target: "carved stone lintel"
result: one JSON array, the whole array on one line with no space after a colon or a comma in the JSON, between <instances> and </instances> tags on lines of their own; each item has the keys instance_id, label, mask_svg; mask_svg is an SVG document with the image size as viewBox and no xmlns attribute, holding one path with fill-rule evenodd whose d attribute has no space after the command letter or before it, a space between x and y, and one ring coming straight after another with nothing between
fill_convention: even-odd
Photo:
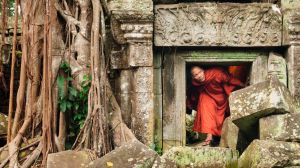
<instances>
[{"instance_id":1,"label":"carved stone lintel","mask_svg":"<svg viewBox=\"0 0 300 168\"><path fill-rule=\"evenodd\" d=\"M274 5L265 3L253 4L223 3L182 3L184 4L168 5L157 5L155 9L155 37L154 42L156 46L235 46L244 47L267 46L281 46L282 20L280 9Z\"/></svg>"}]
</instances>

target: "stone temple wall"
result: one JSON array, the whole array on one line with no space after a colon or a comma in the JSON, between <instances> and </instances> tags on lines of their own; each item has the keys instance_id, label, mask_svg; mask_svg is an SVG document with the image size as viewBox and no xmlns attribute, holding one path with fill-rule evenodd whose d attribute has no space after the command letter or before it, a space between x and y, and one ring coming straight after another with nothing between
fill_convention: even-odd
<instances>
[{"instance_id":1,"label":"stone temple wall","mask_svg":"<svg viewBox=\"0 0 300 168\"><path fill-rule=\"evenodd\" d=\"M166 57L162 58L161 53L154 53L154 47L159 52L177 48L188 48L201 50L203 48L235 48L247 50L264 49L271 52L264 56L259 56L252 61L252 84L257 83L266 79L258 77L270 76L276 74L289 89L294 97L300 99L300 0L286 0L276 1L280 6L269 3L253 3L249 4L241 3L190 3L168 4L156 4L162 1L155 1L156 5L150 0L113 0L108 2L110 14L110 23L113 40L111 46L112 50L110 54L111 68L119 73L115 80L115 89L125 122L132 129L139 140L148 145L153 144L155 139L163 140L162 134L163 114L165 109L164 100L164 86L162 79L164 79L164 62L172 61ZM175 81L186 80L175 78L169 81L172 88ZM187 60L175 61L173 65L178 65ZM255 73L262 68L267 71L261 71L262 76ZM283 56L271 51L280 51ZM185 94L178 98L184 100ZM204 57L210 61L210 57ZM174 114L177 108L173 108ZM171 87L166 89L172 91ZM173 121L174 125L179 124Z\"/></svg>"}]
</instances>

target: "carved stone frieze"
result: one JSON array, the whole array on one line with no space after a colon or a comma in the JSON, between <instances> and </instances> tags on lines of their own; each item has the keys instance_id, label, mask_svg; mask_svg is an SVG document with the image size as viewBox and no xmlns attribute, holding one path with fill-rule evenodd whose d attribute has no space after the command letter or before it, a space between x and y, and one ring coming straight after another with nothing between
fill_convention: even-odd
<instances>
[{"instance_id":1,"label":"carved stone frieze","mask_svg":"<svg viewBox=\"0 0 300 168\"><path fill-rule=\"evenodd\" d=\"M134 42L150 42L152 41L153 31L153 14L148 14L136 12L114 12L116 11L112 12L111 25L112 33L114 38L118 44L124 44Z\"/></svg>"},{"instance_id":2,"label":"carved stone frieze","mask_svg":"<svg viewBox=\"0 0 300 168\"><path fill-rule=\"evenodd\" d=\"M156 5L155 12L155 19L154 42L156 46L239 46L243 47L266 46L281 46L282 28L282 17L279 8L275 5L264 3L241 4L233 3L185 3L187 4L165 5Z\"/></svg>"}]
</instances>

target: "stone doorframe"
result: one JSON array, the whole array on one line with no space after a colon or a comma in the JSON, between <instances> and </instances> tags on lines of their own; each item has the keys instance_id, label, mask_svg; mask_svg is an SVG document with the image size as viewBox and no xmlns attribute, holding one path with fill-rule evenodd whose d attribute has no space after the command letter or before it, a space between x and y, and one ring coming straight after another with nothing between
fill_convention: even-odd
<instances>
[{"instance_id":1,"label":"stone doorframe","mask_svg":"<svg viewBox=\"0 0 300 168\"><path fill-rule=\"evenodd\" d=\"M173 146L182 146L186 144L186 134L185 121L186 107L185 103L186 87L186 63L199 63L203 64L208 63L236 64L249 63L253 63L255 71L250 73L260 74L254 78L250 79L256 83L259 81L264 81L267 77L267 66L268 52L251 52L229 51L211 51L199 50L181 51L174 48L163 52L162 57L164 57L162 73L162 133L163 149L166 150ZM260 68L255 67L260 65Z\"/></svg>"}]
</instances>

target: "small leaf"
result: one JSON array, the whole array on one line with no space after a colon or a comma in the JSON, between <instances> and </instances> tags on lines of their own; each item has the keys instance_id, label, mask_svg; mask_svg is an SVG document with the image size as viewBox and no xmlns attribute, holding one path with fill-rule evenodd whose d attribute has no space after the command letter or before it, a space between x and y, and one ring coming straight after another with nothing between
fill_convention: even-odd
<instances>
[{"instance_id":1,"label":"small leaf","mask_svg":"<svg viewBox=\"0 0 300 168\"><path fill-rule=\"evenodd\" d=\"M68 110L71 110L72 106L72 103L68 101L67 100L66 105Z\"/></svg>"},{"instance_id":2,"label":"small leaf","mask_svg":"<svg viewBox=\"0 0 300 168\"><path fill-rule=\"evenodd\" d=\"M79 106L79 104L75 104L75 110L78 110Z\"/></svg>"},{"instance_id":3,"label":"small leaf","mask_svg":"<svg viewBox=\"0 0 300 168\"><path fill-rule=\"evenodd\" d=\"M62 99L65 97L65 93L64 88L65 78L62 76L58 76L57 81L58 88L59 98Z\"/></svg>"},{"instance_id":4,"label":"small leaf","mask_svg":"<svg viewBox=\"0 0 300 168\"><path fill-rule=\"evenodd\" d=\"M77 97L78 93L78 91L73 87L69 87L69 91L72 96Z\"/></svg>"},{"instance_id":5,"label":"small leaf","mask_svg":"<svg viewBox=\"0 0 300 168\"><path fill-rule=\"evenodd\" d=\"M111 162L106 162L106 165L109 167L113 167L113 163Z\"/></svg>"}]
</instances>

